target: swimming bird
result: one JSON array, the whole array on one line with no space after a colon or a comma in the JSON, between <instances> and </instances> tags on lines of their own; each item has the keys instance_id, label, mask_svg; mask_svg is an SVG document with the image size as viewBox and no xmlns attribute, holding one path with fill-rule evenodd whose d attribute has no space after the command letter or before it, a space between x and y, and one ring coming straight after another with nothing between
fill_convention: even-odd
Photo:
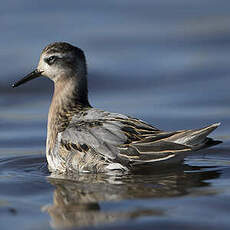
<instances>
[{"instance_id":1,"label":"swimming bird","mask_svg":"<svg viewBox=\"0 0 230 230\"><path fill-rule=\"evenodd\" d=\"M49 109L47 130L46 155L50 172L66 173L91 172L96 173L101 172L122 171L134 171L139 168L156 167L160 165L166 165L182 161L187 154L193 151L218 144L218 142L206 136L219 126L219 123L213 124L204 128L191 130L168 131L164 131L144 122L144 121L121 114L109 112L94 108L90 104L88 100L87 73L86 59L83 51L79 48L64 42L55 42L45 47L41 53L39 62L37 68L25 77L11 86L16 87L28 81L41 76L49 77L54 83L54 92L51 104Z\"/></svg>"}]
</instances>

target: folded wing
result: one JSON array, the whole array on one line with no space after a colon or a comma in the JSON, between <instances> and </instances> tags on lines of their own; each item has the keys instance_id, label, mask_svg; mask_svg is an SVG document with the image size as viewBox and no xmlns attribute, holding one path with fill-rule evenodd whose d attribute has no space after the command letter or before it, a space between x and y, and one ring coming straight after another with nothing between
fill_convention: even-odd
<instances>
[{"instance_id":1,"label":"folded wing","mask_svg":"<svg viewBox=\"0 0 230 230\"><path fill-rule=\"evenodd\" d=\"M220 125L216 124L201 129L193 130L184 130L172 132L165 132L143 122L143 121L114 113L109 113L95 109L90 109L81 114L74 116L67 129L61 133L61 143L64 143L72 147L74 155L74 149L86 153L95 154L99 156L104 160L109 161L117 161L129 164L136 163L143 163L167 160L180 154L217 144L220 142L214 141L210 138L207 138L207 135Z\"/></svg>"}]
</instances>

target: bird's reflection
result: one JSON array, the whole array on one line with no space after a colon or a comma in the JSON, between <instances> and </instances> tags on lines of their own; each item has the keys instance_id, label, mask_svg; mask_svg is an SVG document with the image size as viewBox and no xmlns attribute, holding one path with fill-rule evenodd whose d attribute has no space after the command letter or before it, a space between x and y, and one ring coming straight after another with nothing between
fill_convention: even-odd
<instances>
[{"instance_id":1,"label":"bird's reflection","mask_svg":"<svg viewBox=\"0 0 230 230\"><path fill-rule=\"evenodd\" d=\"M167 171L138 173L130 175L83 174L80 174L74 177L61 176L52 174L48 179L51 184L55 186L53 198L53 204L43 207L44 211L48 212L52 220L51 225L55 228L62 228L92 226L130 219L137 218L143 216L154 216L165 215L165 211L157 207L147 206L141 207L139 202L137 207L131 200L142 199L166 198L188 195L198 194L195 188L209 186L208 180L220 177L220 172L214 168L194 167L186 165L181 165L175 169ZM124 207L123 200L129 200L130 207ZM202 189L202 195L204 195L205 189Z\"/></svg>"}]
</instances>

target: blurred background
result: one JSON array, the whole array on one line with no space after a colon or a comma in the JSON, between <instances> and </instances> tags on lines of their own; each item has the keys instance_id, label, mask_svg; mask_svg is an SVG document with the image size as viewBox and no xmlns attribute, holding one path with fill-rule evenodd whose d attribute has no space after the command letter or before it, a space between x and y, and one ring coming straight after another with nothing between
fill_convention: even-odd
<instances>
[{"instance_id":1,"label":"blurred background","mask_svg":"<svg viewBox=\"0 0 230 230\"><path fill-rule=\"evenodd\" d=\"M13 229L17 224L17 229L50 229L50 223L57 226L73 221L73 226L82 225L84 221L90 226L97 222L106 223L112 220L118 223L125 218L130 219L125 229L135 229L144 223L148 225L145 229L152 229L153 224L165 229L186 229L181 227L187 224L193 229L229 229L229 207L228 203L230 191L229 149L230 129L230 0L195 0L191 1L177 0L120 0L112 1L104 0L98 1L80 0L56 1L34 0L9 0L1 2L0 13L0 153L0 215L2 229ZM45 153L47 115L54 85L47 79L42 77L12 90L11 84L36 68L41 51L46 45L56 41L66 41L85 50L89 71L89 97L92 105L105 110L127 114L144 120L161 129L170 130L196 128L218 122L223 123L211 136L224 141L223 144L188 157L186 163L191 167L179 168L166 174L138 177L118 178L114 181L85 176L74 188L72 183L65 186L61 183L47 181L43 169L45 165L43 156L31 154ZM77 202L75 207L70 206L70 215L68 216L68 204L67 200L71 203ZM64 197L69 189L69 196L77 201ZM88 208L79 209L84 202ZM47 209L46 213L40 211L43 206ZM54 208L46 205L54 202ZM60 208L57 199L63 196L60 200ZM58 187L53 195L54 186ZM73 219L76 213L79 218ZM136 217L139 222L133 222Z\"/></svg>"},{"instance_id":2,"label":"blurred background","mask_svg":"<svg viewBox=\"0 0 230 230\"><path fill-rule=\"evenodd\" d=\"M230 119L229 95L230 73L230 26L229 1L224 0L220 2L216 0L191 1L175 0L149 1L125 0L92 2L84 0L54 1L42 1L10 0L1 4L0 13L0 27L1 31L0 44L0 153L37 152L44 151L45 146L47 114L53 88L52 84L49 80L41 78L15 89L11 89L12 82L19 79L36 67L41 50L48 44L57 41L65 41L84 49L88 61L89 75L89 95L92 105L106 110L125 113L145 120L162 129L170 130L174 129L195 128L215 122L222 122L222 126L216 131L215 135L225 137L229 135Z\"/></svg>"},{"instance_id":3,"label":"blurred background","mask_svg":"<svg viewBox=\"0 0 230 230\"><path fill-rule=\"evenodd\" d=\"M12 152L18 152L21 147L23 153L26 147L31 152L44 150L47 114L52 92L52 83L43 78L36 80L16 89L10 88L11 84L35 68L39 59L40 52L46 45L55 41L66 41L83 49L87 56L89 72L89 95L92 105L107 110L125 113L148 121L160 128L170 130L175 129L194 128L214 122L222 122L222 127L217 130L216 135L224 136L228 135L230 109L229 105L230 43L230 26L229 1L206 0L200 1L167 0L157 1L144 0L140 1L135 0L125 1L121 0L113 1L103 0L99 2L70 0L66 2L60 1L42 1L10 0L1 4L0 13L0 26L1 30L0 43L0 145L1 153Z\"/></svg>"}]
</instances>

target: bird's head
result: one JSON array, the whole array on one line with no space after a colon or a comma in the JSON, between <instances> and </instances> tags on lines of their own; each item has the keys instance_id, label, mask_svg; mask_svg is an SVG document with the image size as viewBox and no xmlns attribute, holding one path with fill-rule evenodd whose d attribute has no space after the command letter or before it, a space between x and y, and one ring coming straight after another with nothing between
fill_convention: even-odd
<instances>
[{"instance_id":1,"label":"bird's head","mask_svg":"<svg viewBox=\"0 0 230 230\"><path fill-rule=\"evenodd\" d=\"M43 76L47 77L56 83L57 81L68 78L80 78L85 77L87 71L86 66L86 62L84 53L81 49L64 42L57 42L50 44L44 48L41 54L39 62L37 68L32 72L11 86L16 87L42 75Z\"/></svg>"}]
</instances>

